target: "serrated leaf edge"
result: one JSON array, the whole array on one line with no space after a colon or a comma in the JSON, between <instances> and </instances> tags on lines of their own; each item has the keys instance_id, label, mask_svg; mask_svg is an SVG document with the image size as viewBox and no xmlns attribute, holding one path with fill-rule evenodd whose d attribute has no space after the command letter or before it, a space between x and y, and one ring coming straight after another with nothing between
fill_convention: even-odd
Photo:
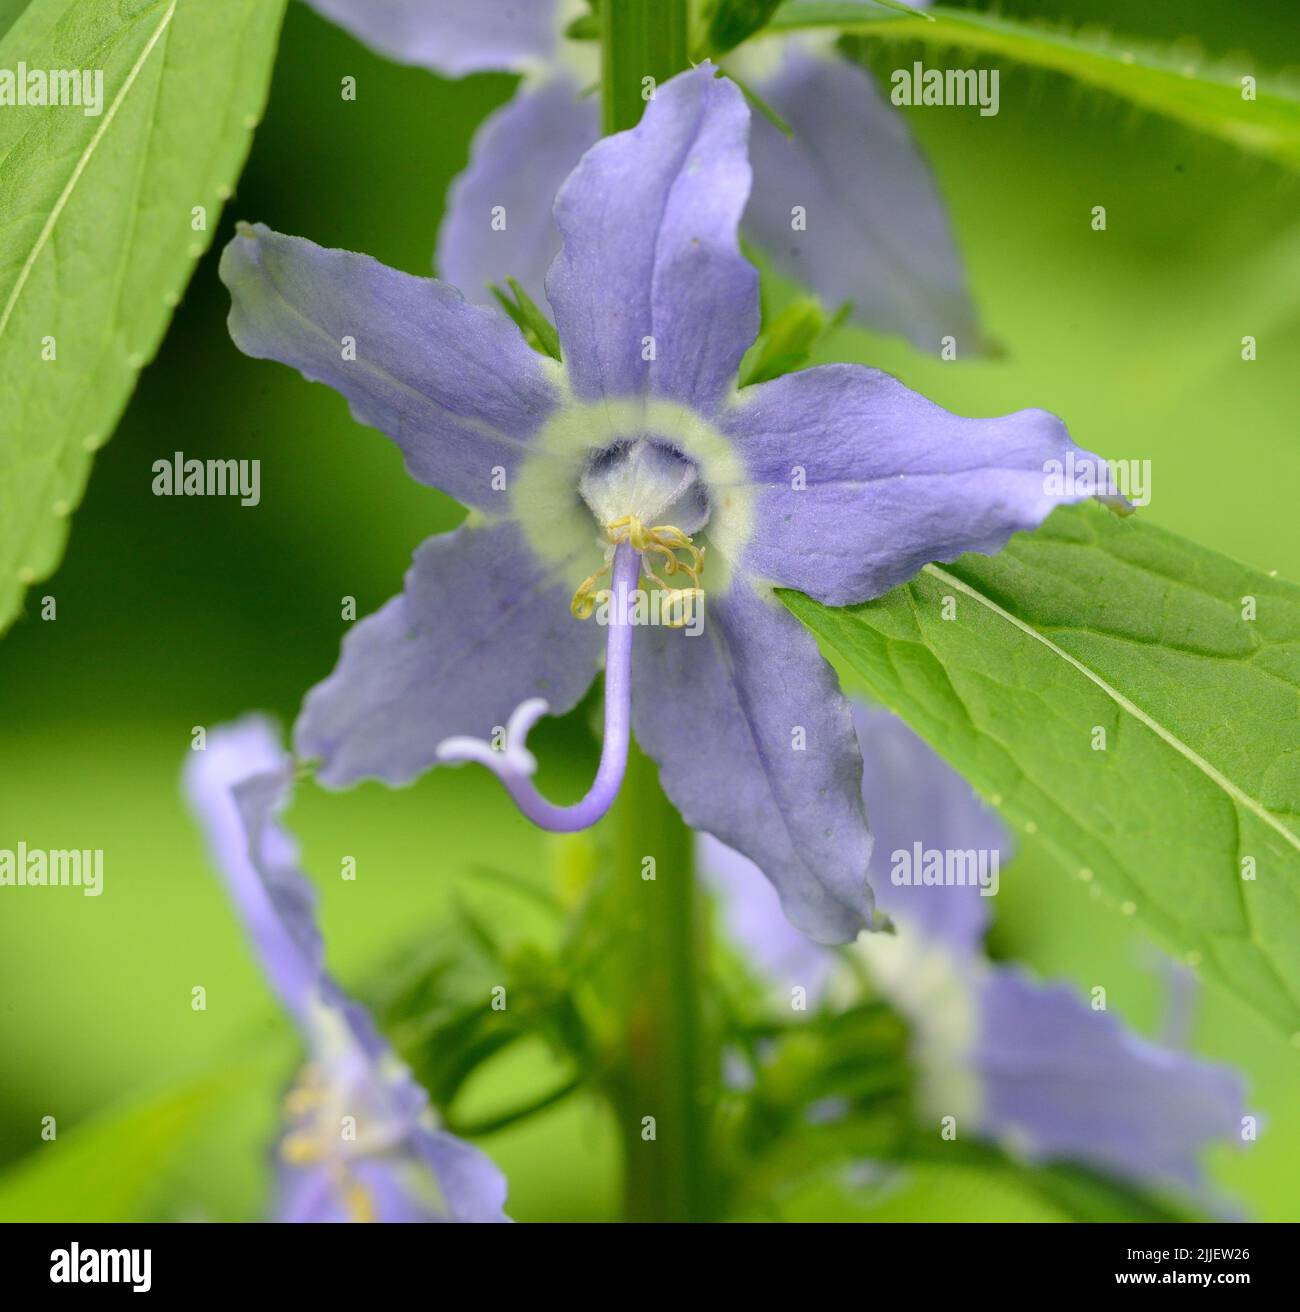
<instances>
[{"instance_id":1,"label":"serrated leaf edge","mask_svg":"<svg viewBox=\"0 0 1300 1312\"><path fill-rule=\"evenodd\" d=\"M978 590L934 564L926 564L924 571L975 600L1008 622L1021 632L1043 645L1088 679L1122 709L1135 718L1215 783L1235 802L1278 833L1296 850L1300 852L1300 836L1293 832L1198 753L1089 667L1053 642L1034 627L1003 608Z\"/></svg>"}]
</instances>

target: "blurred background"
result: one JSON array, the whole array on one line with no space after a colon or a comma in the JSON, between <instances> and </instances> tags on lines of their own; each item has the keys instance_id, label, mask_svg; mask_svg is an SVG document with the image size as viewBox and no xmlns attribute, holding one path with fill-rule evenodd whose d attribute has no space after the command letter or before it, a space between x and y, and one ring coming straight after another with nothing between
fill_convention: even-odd
<instances>
[{"instance_id":1,"label":"blurred background","mask_svg":"<svg viewBox=\"0 0 1300 1312\"><path fill-rule=\"evenodd\" d=\"M350 421L341 398L278 366L246 360L229 342L216 260L237 218L368 253L409 273L428 274L444 195L483 116L511 95L513 78L481 75L456 83L385 63L298 3L290 4L266 119L219 233L111 444L100 454L60 572L31 590L24 615L0 645L0 833L39 847L103 847L106 895L9 890L0 917L0 1216L256 1218L264 1203L267 1147L298 1044L270 1000L179 797L178 775L193 729L263 707L290 724L305 690L331 670L343 631L342 598L366 615L396 591L415 545L459 520L460 508L405 477L394 446ZM1152 460L1151 519L1260 568L1300 579L1296 381L1300 349L1300 186L1283 170L1047 75L1003 66L998 117L943 107L905 111L945 193L986 331L1002 345L1000 358L943 363L896 341L840 328L818 356L875 363L953 410L975 416L1040 405L1063 416L1079 444L1110 456ZM443 771L397 793L372 783L338 796L304 785L288 815L319 888L329 960L344 985L364 994L391 958L437 926L457 898L508 932L542 932L525 903L474 877L476 866L508 866L546 880L551 854L484 772ZM992 950L1087 988L1103 983L1113 1009L1142 1033L1161 1034L1168 983L1154 948L1029 846L998 902ZM1191 1043L1199 1054L1243 1067L1262 1128L1258 1144L1213 1158L1215 1181L1255 1219L1300 1218L1300 1052L1232 999L1207 987L1199 999ZM516 1219L608 1219L617 1213L617 1146L600 1104L581 1097L483 1143L508 1174ZM1261 72L1297 58L1297 17L1291 0L1134 7L1111 0L1007 4L1007 15L1063 17L1166 40L1193 38L1207 55L1244 51ZM932 1219L1050 1215L1028 1199L998 1196L978 1175L924 1172L870 1207L824 1189L790 1202L790 1217ZM232 498L154 498L151 464L181 449L186 456L260 459L261 505L244 509ZM536 737L544 789L572 793L591 770L593 743L579 712ZM485 1113L547 1083L549 1057L538 1047L484 1073L469 1099ZM96 1126L126 1113L133 1138L111 1158L96 1151ZM42 1170L41 1121L57 1117L63 1174ZM178 1140L193 1098L213 1102L199 1132ZM876 67L904 66L920 52L891 46ZM1240 360L1244 334L1258 338L1258 360ZM344 75L357 78L356 102L339 99ZM343 856L356 858L356 882L338 878ZM1107 207L1107 232L1089 226L1097 204ZM43 596L56 598L57 621L40 619ZM196 985L207 989L207 1011L190 1009Z\"/></svg>"}]
</instances>

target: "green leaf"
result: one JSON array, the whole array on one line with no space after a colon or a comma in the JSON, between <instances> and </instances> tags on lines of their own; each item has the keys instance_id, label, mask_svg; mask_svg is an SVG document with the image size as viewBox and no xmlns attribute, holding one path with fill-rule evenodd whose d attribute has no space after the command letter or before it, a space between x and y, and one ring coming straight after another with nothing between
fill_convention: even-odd
<instances>
[{"instance_id":1,"label":"green leaf","mask_svg":"<svg viewBox=\"0 0 1300 1312\"><path fill-rule=\"evenodd\" d=\"M142 1220L158 1192L165 1170L180 1157L193 1136L242 1072L234 1067L217 1076L138 1101L84 1123L33 1150L0 1176L0 1222L64 1221L71 1222Z\"/></svg>"},{"instance_id":2,"label":"green leaf","mask_svg":"<svg viewBox=\"0 0 1300 1312\"><path fill-rule=\"evenodd\" d=\"M759 93L749 83L738 76L733 68L727 67L722 70L728 79L736 84L743 94L752 109L764 117L786 137L793 138L793 129Z\"/></svg>"},{"instance_id":3,"label":"green leaf","mask_svg":"<svg viewBox=\"0 0 1300 1312\"><path fill-rule=\"evenodd\" d=\"M263 107L285 0L33 0L0 42L0 68L103 70L101 113L88 115L81 108L9 106L0 111L0 457L0 629L12 619L26 585L49 574L59 562L71 511L83 493L93 452L108 440L144 365L153 357L198 257L208 244L249 148L252 128ZM205 211L204 231L195 231L197 206Z\"/></svg>"},{"instance_id":4,"label":"green leaf","mask_svg":"<svg viewBox=\"0 0 1300 1312\"><path fill-rule=\"evenodd\" d=\"M754 34L770 21L773 13L784 0L713 0L707 12L703 54L715 56L731 50Z\"/></svg>"},{"instance_id":5,"label":"green leaf","mask_svg":"<svg viewBox=\"0 0 1300 1312\"><path fill-rule=\"evenodd\" d=\"M0 0L0 38L6 33L29 4L31 0Z\"/></svg>"},{"instance_id":6,"label":"green leaf","mask_svg":"<svg viewBox=\"0 0 1300 1312\"><path fill-rule=\"evenodd\" d=\"M817 3L805 0L797 6L792 5L768 20L772 27L779 32L830 27L845 29L857 29L873 21L900 15L926 22L936 21L930 11L920 9L904 0L871 0L872 7L863 4L861 0L843 0Z\"/></svg>"},{"instance_id":7,"label":"green leaf","mask_svg":"<svg viewBox=\"0 0 1300 1312\"><path fill-rule=\"evenodd\" d=\"M492 283L489 288L496 300L516 325L533 349L558 361L562 360L560 341L556 328L516 279L506 278L508 291Z\"/></svg>"},{"instance_id":8,"label":"green leaf","mask_svg":"<svg viewBox=\"0 0 1300 1312\"><path fill-rule=\"evenodd\" d=\"M565 29L564 34L567 39L578 41L599 41L601 33L600 16L595 12L587 12L573 19Z\"/></svg>"},{"instance_id":9,"label":"green leaf","mask_svg":"<svg viewBox=\"0 0 1300 1312\"><path fill-rule=\"evenodd\" d=\"M1122 520L1093 505L1058 510L1035 535L1017 534L998 556L967 555L951 566L928 566L913 581L866 605L833 610L796 593L782 593L789 608L863 679L871 692L910 723L1002 810L1015 828L1033 833L1121 913L1138 917L1170 949L1208 972L1290 1034L1300 1037L1300 587L1268 577L1132 516Z\"/></svg>"},{"instance_id":10,"label":"green leaf","mask_svg":"<svg viewBox=\"0 0 1300 1312\"><path fill-rule=\"evenodd\" d=\"M779 10L760 35L780 35L803 29L828 28L871 37L879 41L921 41L933 47L958 50L964 58L978 54L1055 72L1258 154L1294 169L1300 168L1300 91L1292 77L1267 74L1256 76L1253 99L1244 99L1243 78L1252 70L1227 63L1200 62L1152 42L1046 26L968 10L932 8L925 17L902 18L843 3L802 5Z\"/></svg>"},{"instance_id":11,"label":"green leaf","mask_svg":"<svg viewBox=\"0 0 1300 1312\"><path fill-rule=\"evenodd\" d=\"M931 1220L992 1222L1013 1221L1101 1223L1138 1222L1187 1223L1206 1219L1201 1211L1177 1198L1151 1193L1076 1165L1048 1164L1035 1167L1018 1162L995 1147L971 1141L943 1143L902 1153L894 1162L903 1170L861 1219L879 1221L915 1216L919 1207Z\"/></svg>"},{"instance_id":12,"label":"green leaf","mask_svg":"<svg viewBox=\"0 0 1300 1312\"><path fill-rule=\"evenodd\" d=\"M1195 1222L1206 1219L1193 1205L1180 1199L1142 1191L1124 1181L1097 1173L1081 1166L1064 1163L1050 1163L1034 1166L1008 1161L1003 1169L1007 1177L1051 1204L1063 1215L1076 1222L1108 1223L1137 1221L1147 1223Z\"/></svg>"},{"instance_id":13,"label":"green leaf","mask_svg":"<svg viewBox=\"0 0 1300 1312\"><path fill-rule=\"evenodd\" d=\"M741 367L740 375L742 387L769 380L801 368L807 364L812 350L818 340L843 319L843 312L829 317L816 297L802 297L781 311L751 347Z\"/></svg>"}]
</instances>

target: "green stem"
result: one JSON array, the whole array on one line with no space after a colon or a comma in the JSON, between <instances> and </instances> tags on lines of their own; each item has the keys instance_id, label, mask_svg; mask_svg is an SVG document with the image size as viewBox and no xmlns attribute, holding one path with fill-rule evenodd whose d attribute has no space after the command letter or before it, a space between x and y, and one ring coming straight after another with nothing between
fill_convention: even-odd
<instances>
[{"instance_id":1,"label":"green stem","mask_svg":"<svg viewBox=\"0 0 1300 1312\"><path fill-rule=\"evenodd\" d=\"M708 1144L712 1091L717 1087L716 1060L710 1061L700 997L700 977L705 948L693 869L693 836L661 789L654 764L633 743L622 792L604 828L612 849L607 912L615 949L615 978L622 1024L610 1083L625 1157L624 1212L629 1221L679 1221L707 1219L712 1212ZM689 0L601 0L603 130L608 134L629 129L639 122L652 89L688 67Z\"/></svg>"},{"instance_id":2,"label":"green stem","mask_svg":"<svg viewBox=\"0 0 1300 1312\"><path fill-rule=\"evenodd\" d=\"M689 66L688 52L689 0L601 0L603 131L607 134L632 128L639 122L646 103L649 77L658 85Z\"/></svg>"},{"instance_id":3,"label":"green stem","mask_svg":"<svg viewBox=\"0 0 1300 1312\"><path fill-rule=\"evenodd\" d=\"M717 1078L716 1061L710 1062L699 989L705 944L693 869L693 836L659 786L655 765L633 744L622 793L611 815L612 860L608 910L614 938L622 1029L613 1080L613 1094L625 1159L624 1208L627 1221L679 1221L708 1219L713 1195L708 1164L710 1105Z\"/></svg>"}]
</instances>

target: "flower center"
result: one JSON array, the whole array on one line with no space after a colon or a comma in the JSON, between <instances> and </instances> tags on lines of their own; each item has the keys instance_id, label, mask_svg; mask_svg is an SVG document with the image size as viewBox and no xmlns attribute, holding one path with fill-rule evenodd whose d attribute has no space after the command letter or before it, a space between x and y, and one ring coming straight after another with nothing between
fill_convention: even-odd
<instances>
[{"instance_id":1,"label":"flower center","mask_svg":"<svg viewBox=\"0 0 1300 1312\"><path fill-rule=\"evenodd\" d=\"M618 546L628 544L640 558L642 572L667 594L668 625L681 628L688 622L691 609L702 596L703 551L690 537L709 521L709 500L695 464L671 446L653 439L641 438L612 444L591 458L579 482L579 493L603 529L608 542L604 565L578 585L571 602L571 611L580 621L591 617L600 593L599 585L610 572ZM689 579L689 586L676 586L668 581L680 573ZM654 524L654 520L670 517L676 522Z\"/></svg>"},{"instance_id":2,"label":"flower center","mask_svg":"<svg viewBox=\"0 0 1300 1312\"><path fill-rule=\"evenodd\" d=\"M670 520L686 534L694 534L710 520L710 502L696 463L674 447L658 439L643 437L614 442L589 457L579 480L579 493L602 528L633 516L644 524Z\"/></svg>"},{"instance_id":3,"label":"flower center","mask_svg":"<svg viewBox=\"0 0 1300 1312\"><path fill-rule=\"evenodd\" d=\"M605 564L580 584L571 601L571 612L579 621L590 618L602 591L597 585L610 573L617 547L627 543L640 557L640 569L668 595L665 603L668 627L681 628L691 621L692 609L703 596L701 578L704 566L703 550L695 544L689 535L673 525L660 525L649 529L633 514L606 525L606 534L610 543ZM690 586L675 587L660 576L650 561L651 556L660 556L660 568L670 577L680 572L689 578ZM683 560L678 552L686 552L689 559Z\"/></svg>"},{"instance_id":4,"label":"flower center","mask_svg":"<svg viewBox=\"0 0 1300 1312\"><path fill-rule=\"evenodd\" d=\"M550 707L544 699L530 696L510 713L503 743L458 734L439 743L435 752L442 763L478 762L496 774L524 815L539 827L557 833L587 829L607 813L622 786L631 734L632 636L641 611L643 571L658 587L658 623L687 629L698 616L705 548L692 539L707 527L713 587L723 592L752 530L754 487L730 439L685 407L645 396L580 401L571 397L543 427L515 482L510 507L532 551L559 576L576 582L581 576L581 561L592 549L592 519L598 528L603 567L576 585L571 611L580 619L591 616L604 593L596 587L609 574L605 674L605 732L595 781L581 800L565 807L549 802L532 783L538 762L525 745L529 732ZM680 575L689 586L675 587L669 582ZM672 441L651 434L672 434Z\"/></svg>"},{"instance_id":5,"label":"flower center","mask_svg":"<svg viewBox=\"0 0 1300 1312\"><path fill-rule=\"evenodd\" d=\"M390 1150L391 1143L382 1137L348 1139L343 1136L343 1101L324 1070L317 1063L308 1063L303 1069L297 1082L285 1097L284 1108L289 1121L289 1129L280 1142L279 1155L286 1164L298 1167L319 1167L326 1171L339 1198L353 1221L374 1221L375 1201L351 1169L351 1161Z\"/></svg>"}]
</instances>

